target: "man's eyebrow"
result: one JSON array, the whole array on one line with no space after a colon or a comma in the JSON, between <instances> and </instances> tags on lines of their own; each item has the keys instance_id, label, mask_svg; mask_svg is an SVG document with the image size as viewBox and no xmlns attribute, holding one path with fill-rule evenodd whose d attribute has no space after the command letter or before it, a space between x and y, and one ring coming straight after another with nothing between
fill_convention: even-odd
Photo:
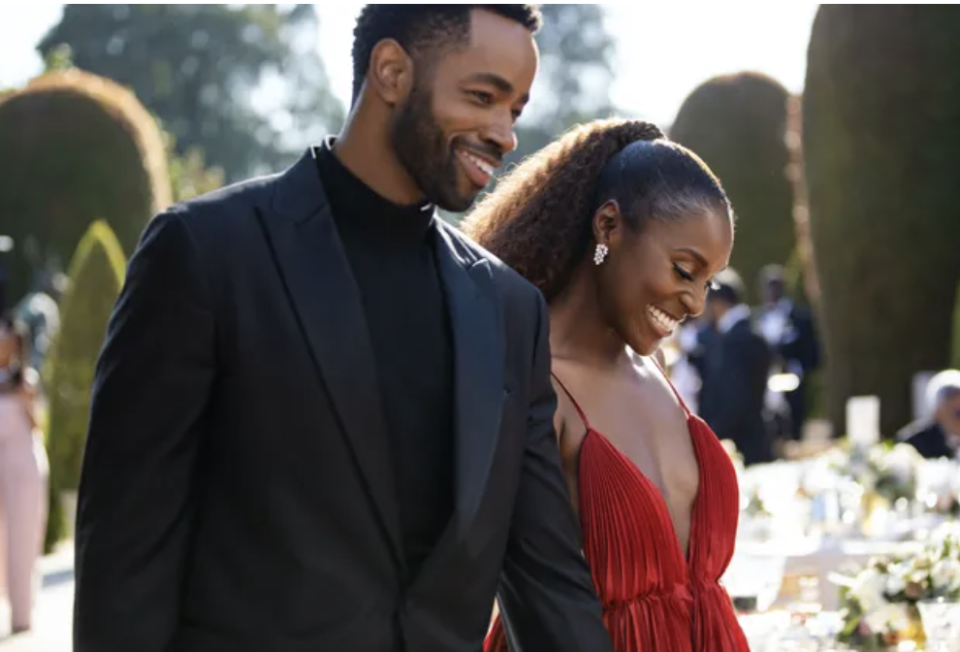
<instances>
[{"instance_id":1,"label":"man's eyebrow","mask_svg":"<svg viewBox=\"0 0 960 652\"><path fill-rule=\"evenodd\" d=\"M483 83L491 85L504 94L508 95L514 93L514 87L510 82L501 76L494 73L484 72L472 74L468 79L468 81ZM529 99L529 95L526 94L519 99L525 104Z\"/></svg>"}]
</instances>

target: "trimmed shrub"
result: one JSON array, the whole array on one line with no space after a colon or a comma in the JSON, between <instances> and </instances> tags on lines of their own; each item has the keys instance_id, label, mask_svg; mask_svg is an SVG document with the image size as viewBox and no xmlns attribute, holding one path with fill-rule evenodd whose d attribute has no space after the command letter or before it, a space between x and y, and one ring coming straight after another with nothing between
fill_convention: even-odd
<instances>
[{"instance_id":1,"label":"trimmed shrub","mask_svg":"<svg viewBox=\"0 0 960 652\"><path fill-rule=\"evenodd\" d=\"M0 184L0 219L5 233L16 239L11 258L11 301L15 302L29 289L32 268L55 256L61 262L69 260L84 232L95 219L103 219L110 224L126 253L130 256L149 218L172 202L164 143L158 124L132 94L109 80L75 69L51 71L31 81L26 87L0 97L0 161L4 161Z\"/></svg>"},{"instance_id":2,"label":"trimmed shrub","mask_svg":"<svg viewBox=\"0 0 960 652\"><path fill-rule=\"evenodd\" d=\"M794 186L789 174L790 155L786 141L788 92L780 83L762 74L746 72L710 79L693 91L684 102L670 131L670 138L694 150L719 177L730 198L738 219L736 242L730 263L743 277L750 301L758 297L757 277L763 266L771 263L786 264L795 247L794 224Z\"/></svg>"},{"instance_id":3,"label":"trimmed shrub","mask_svg":"<svg viewBox=\"0 0 960 652\"><path fill-rule=\"evenodd\" d=\"M60 504L60 492L77 490L88 425L91 394L97 360L102 348L108 322L125 277L126 261L118 240L106 222L99 220L92 224L80 242L69 268L70 286L64 296L61 317L62 324L44 372L45 384L49 400L49 423L47 435L47 445L50 462L51 514L47 541L50 546L60 538L63 526Z\"/></svg>"},{"instance_id":4,"label":"trimmed shrub","mask_svg":"<svg viewBox=\"0 0 960 652\"><path fill-rule=\"evenodd\" d=\"M912 5L857 6L821 5L814 22L809 48L803 107L803 143L814 255L820 286L820 311L827 363L828 412L838 432L845 432L845 401L852 395L878 395L881 400L881 430L888 437L911 419L911 379L916 372L941 369L949 362L952 317L960 271L960 184L957 180L956 159L960 146L960 127L956 109L960 104L960 11L948 6L924 7Z\"/></svg>"}]
</instances>

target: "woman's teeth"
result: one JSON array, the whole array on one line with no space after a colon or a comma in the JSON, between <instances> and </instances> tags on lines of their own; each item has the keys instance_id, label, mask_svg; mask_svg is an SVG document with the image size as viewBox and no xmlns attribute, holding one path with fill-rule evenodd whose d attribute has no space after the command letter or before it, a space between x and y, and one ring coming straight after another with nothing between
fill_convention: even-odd
<instances>
[{"instance_id":1,"label":"woman's teeth","mask_svg":"<svg viewBox=\"0 0 960 652\"><path fill-rule=\"evenodd\" d=\"M671 333L676 329L679 324L679 321L671 317L663 311L651 305L648 310L654 322L666 333Z\"/></svg>"}]
</instances>

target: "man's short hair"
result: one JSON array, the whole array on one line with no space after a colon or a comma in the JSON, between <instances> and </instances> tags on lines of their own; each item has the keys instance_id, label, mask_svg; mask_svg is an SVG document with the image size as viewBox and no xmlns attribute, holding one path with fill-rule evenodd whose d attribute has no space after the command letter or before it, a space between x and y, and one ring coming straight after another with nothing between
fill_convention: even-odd
<instances>
[{"instance_id":1,"label":"man's short hair","mask_svg":"<svg viewBox=\"0 0 960 652\"><path fill-rule=\"evenodd\" d=\"M540 5L523 4L499 5L405 4L401 5L381 4L370 4L363 7L356 22L352 52L353 62L353 101L357 98L369 68L371 54L376 44L385 39L394 39L413 57L427 49L448 43L457 44L469 39L471 11L476 8L492 12L520 23L534 34L542 25Z\"/></svg>"},{"instance_id":2,"label":"man's short hair","mask_svg":"<svg viewBox=\"0 0 960 652\"><path fill-rule=\"evenodd\" d=\"M728 268L718 273L714 279L716 286L708 293L708 300L719 301L735 306L743 303L745 294L743 282L739 274L732 268Z\"/></svg>"}]
</instances>

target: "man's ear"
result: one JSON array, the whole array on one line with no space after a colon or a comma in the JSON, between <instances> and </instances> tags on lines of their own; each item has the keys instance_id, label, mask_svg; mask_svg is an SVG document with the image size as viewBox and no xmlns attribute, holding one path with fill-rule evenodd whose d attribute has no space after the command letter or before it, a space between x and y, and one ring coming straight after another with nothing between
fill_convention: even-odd
<instances>
[{"instance_id":1,"label":"man's ear","mask_svg":"<svg viewBox=\"0 0 960 652\"><path fill-rule=\"evenodd\" d=\"M370 63L366 82L382 101L391 107L404 102L409 95L413 87L414 77L414 64L412 59L400 44L394 39L384 39L377 43L371 54Z\"/></svg>"}]
</instances>

